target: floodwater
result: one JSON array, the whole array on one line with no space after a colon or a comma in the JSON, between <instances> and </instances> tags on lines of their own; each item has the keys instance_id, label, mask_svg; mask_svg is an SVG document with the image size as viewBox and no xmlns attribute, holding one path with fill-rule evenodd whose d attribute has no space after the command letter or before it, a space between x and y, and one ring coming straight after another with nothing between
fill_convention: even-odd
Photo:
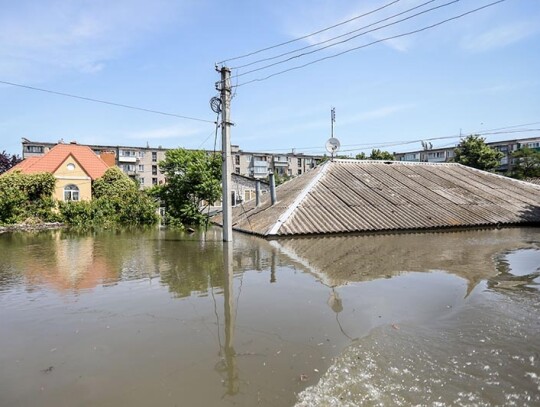
<instances>
[{"instance_id":1,"label":"floodwater","mask_svg":"<svg viewBox=\"0 0 540 407\"><path fill-rule=\"evenodd\" d=\"M527 406L540 405L540 228L517 228L485 231L320 238L268 241L236 233L234 244L222 244L219 228L191 235L167 230L130 231L77 234L64 231L0 234L0 406L253 406L506 405Z\"/></svg>"}]
</instances>

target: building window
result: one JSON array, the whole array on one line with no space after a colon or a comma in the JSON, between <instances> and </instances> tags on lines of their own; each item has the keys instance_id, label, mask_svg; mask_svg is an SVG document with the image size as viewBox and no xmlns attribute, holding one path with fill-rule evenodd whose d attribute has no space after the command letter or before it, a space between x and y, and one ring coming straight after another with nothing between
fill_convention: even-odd
<instances>
[{"instance_id":1,"label":"building window","mask_svg":"<svg viewBox=\"0 0 540 407\"><path fill-rule=\"evenodd\" d=\"M298 169L298 175L301 175L302 174L302 170L300 169Z\"/></svg>"},{"instance_id":2,"label":"building window","mask_svg":"<svg viewBox=\"0 0 540 407\"><path fill-rule=\"evenodd\" d=\"M67 185L64 189L64 201L79 201L79 189L76 185L70 184L71 185Z\"/></svg>"},{"instance_id":3,"label":"building window","mask_svg":"<svg viewBox=\"0 0 540 407\"><path fill-rule=\"evenodd\" d=\"M240 174L240 167L236 167L235 169L235 173L238 174Z\"/></svg>"},{"instance_id":4,"label":"building window","mask_svg":"<svg viewBox=\"0 0 540 407\"><path fill-rule=\"evenodd\" d=\"M119 155L122 157L134 157L136 156L136 152L133 150L122 150L122 148L119 152Z\"/></svg>"},{"instance_id":5,"label":"building window","mask_svg":"<svg viewBox=\"0 0 540 407\"><path fill-rule=\"evenodd\" d=\"M152 185L157 185L158 183L158 182L157 178L153 177L155 178L152 178Z\"/></svg>"},{"instance_id":6,"label":"building window","mask_svg":"<svg viewBox=\"0 0 540 407\"><path fill-rule=\"evenodd\" d=\"M68 165L67 163L67 167L66 165L68 171L72 171L75 170L75 165L73 163L69 163Z\"/></svg>"},{"instance_id":7,"label":"building window","mask_svg":"<svg viewBox=\"0 0 540 407\"><path fill-rule=\"evenodd\" d=\"M139 179L139 183L140 185L144 185L145 181L144 177L140 177Z\"/></svg>"},{"instance_id":8,"label":"building window","mask_svg":"<svg viewBox=\"0 0 540 407\"><path fill-rule=\"evenodd\" d=\"M239 155L235 155L235 163L236 165L240 165L240 157Z\"/></svg>"},{"instance_id":9,"label":"building window","mask_svg":"<svg viewBox=\"0 0 540 407\"><path fill-rule=\"evenodd\" d=\"M152 162L157 162L157 152L152 152Z\"/></svg>"},{"instance_id":10,"label":"building window","mask_svg":"<svg viewBox=\"0 0 540 407\"><path fill-rule=\"evenodd\" d=\"M156 165L152 165L152 175L157 175L157 167Z\"/></svg>"},{"instance_id":11,"label":"building window","mask_svg":"<svg viewBox=\"0 0 540 407\"><path fill-rule=\"evenodd\" d=\"M297 160L297 164L300 168L302 165L302 159L298 158Z\"/></svg>"},{"instance_id":12,"label":"building window","mask_svg":"<svg viewBox=\"0 0 540 407\"><path fill-rule=\"evenodd\" d=\"M139 151L139 156L140 158L144 158L145 154L145 152L143 151Z\"/></svg>"},{"instance_id":13,"label":"building window","mask_svg":"<svg viewBox=\"0 0 540 407\"><path fill-rule=\"evenodd\" d=\"M140 172L144 172L144 165L139 165L138 167L138 171Z\"/></svg>"},{"instance_id":14,"label":"building window","mask_svg":"<svg viewBox=\"0 0 540 407\"><path fill-rule=\"evenodd\" d=\"M44 149L43 150L43 146L26 146L26 151L32 153L43 153Z\"/></svg>"},{"instance_id":15,"label":"building window","mask_svg":"<svg viewBox=\"0 0 540 407\"><path fill-rule=\"evenodd\" d=\"M428 158L444 158L445 156L445 152L432 152L428 153Z\"/></svg>"}]
</instances>

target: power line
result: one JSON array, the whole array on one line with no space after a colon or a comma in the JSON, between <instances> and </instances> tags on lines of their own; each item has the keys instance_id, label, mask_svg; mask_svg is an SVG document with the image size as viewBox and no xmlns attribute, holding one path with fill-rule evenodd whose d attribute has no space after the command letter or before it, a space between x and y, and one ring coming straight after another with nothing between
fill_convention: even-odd
<instances>
[{"instance_id":1,"label":"power line","mask_svg":"<svg viewBox=\"0 0 540 407\"><path fill-rule=\"evenodd\" d=\"M309 34L284 42L271 46L248 53L243 55L227 59L217 63L218 65L222 65L227 62L244 58L272 49L285 45L287 45L307 38L311 36L316 35L329 30L348 23L363 17L367 16L390 6L400 1L401 0L395 0L378 8L336 24L331 26Z\"/></svg>"},{"instance_id":2,"label":"power line","mask_svg":"<svg viewBox=\"0 0 540 407\"><path fill-rule=\"evenodd\" d=\"M257 60L253 62L231 68L234 69L244 68L250 66L263 62L272 60L301 51L345 37L354 33L368 28L417 9L437 0L430 0L426 2L396 14L390 16L367 25L332 38L297 49L280 54L275 56ZM298 57L316 52L351 40L358 37L396 24L428 12L448 5L459 1L461 0L454 0L454 1L429 9L406 18L394 22L362 33L345 40L319 49L312 52L299 55L285 60L279 63L285 62ZM255 71L250 71L243 74L246 74ZM264 69L264 67L259 69Z\"/></svg>"},{"instance_id":3,"label":"power line","mask_svg":"<svg viewBox=\"0 0 540 407\"><path fill-rule=\"evenodd\" d=\"M313 64L329 59L331 59L345 54L357 50L386 41L411 35L431 29L451 21L456 20L465 16L506 1L507 0L499 0L483 6L433 24L425 27L404 33L384 38L373 42L349 49L333 55L328 56L300 65L283 70L264 77L255 79L236 85L237 88L251 83L263 81L282 74L295 70L301 69Z\"/></svg>"},{"instance_id":4,"label":"power line","mask_svg":"<svg viewBox=\"0 0 540 407\"><path fill-rule=\"evenodd\" d=\"M93 102L98 103L119 107L151 113L180 118L188 120L210 123L214 124L216 122L209 120L203 119L187 116L159 111L128 105L113 102L86 97L40 88L0 80L0 83L23 88L57 95Z\"/></svg>"},{"instance_id":5,"label":"power line","mask_svg":"<svg viewBox=\"0 0 540 407\"><path fill-rule=\"evenodd\" d=\"M344 150L341 151L354 151L373 148L391 147L416 143L423 141L433 141L449 139L457 139L464 136L457 134L456 135L425 138L415 140L397 141L391 141L374 145L370 143L350 144L342 144L342 147L358 147L354 149ZM503 127L481 131L475 131L469 133L483 136L484 135L510 134L527 132L540 131L540 128L532 129L520 129L504 131L506 129L513 129L526 126L540 124L540 122L531 122L533 123L528 123ZM315 151L320 149L322 150L321 146L314 146L310 147L300 147L277 149L263 149L264 152L282 151L299 150L310 150Z\"/></svg>"},{"instance_id":6,"label":"power line","mask_svg":"<svg viewBox=\"0 0 540 407\"><path fill-rule=\"evenodd\" d=\"M411 144L417 143L423 141L431 141L449 139L455 139L462 138L462 136L457 135L455 136L448 136L444 137L428 138L420 140L414 140L400 143L390 144L382 144L380 145L367 147L341 150L341 152L349 152L374 148L392 147ZM487 135L508 134L512 133L525 132L540 131L540 129L525 129L527 130L506 131L494 132L476 133L479 135Z\"/></svg>"}]
</instances>

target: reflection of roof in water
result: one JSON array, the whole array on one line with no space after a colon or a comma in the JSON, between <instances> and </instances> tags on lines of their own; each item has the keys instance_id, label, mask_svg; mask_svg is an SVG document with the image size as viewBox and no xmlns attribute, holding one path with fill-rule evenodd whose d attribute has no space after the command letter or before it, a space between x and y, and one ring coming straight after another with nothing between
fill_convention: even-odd
<instances>
[{"instance_id":1,"label":"reflection of roof in water","mask_svg":"<svg viewBox=\"0 0 540 407\"><path fill-rule=\"evenodd\" d=\"M530 183L523 182L456 164L447 164L341 160L324 164L279 186L277 190L277 203L271 207L268 197L264 198L260 206L256 207L253 201L233 209L233 229L264 236L283 236L384 231L474 227L534 223L540 223L540 187ZM217 217L215 221L220 224L221 219Z\"/></svg>"},{"instance_id":2,"label":"reflection of roof in water","mask_svg":"<svg viewBox=\"0 0 540 407\"><path fill-rule=\"evenodd\" d=\"M324 283L334 286L395 276L404 272L442 270L467 279L470 291L479 282L493 276L497 271L495 256L499 253L532 246L530 237L539 231L535 228L512 228L503 230L471 231L434 233L396 234L356 236L341 236L291 239L272 241L272 244L319 276Z\"/></svg>"}]
</instances>

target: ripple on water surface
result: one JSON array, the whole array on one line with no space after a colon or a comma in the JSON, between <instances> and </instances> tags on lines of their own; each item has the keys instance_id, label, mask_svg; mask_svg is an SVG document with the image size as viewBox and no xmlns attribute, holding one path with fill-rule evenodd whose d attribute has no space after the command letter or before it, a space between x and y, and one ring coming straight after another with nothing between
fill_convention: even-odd
<instances>
[{"instance_id":1,"label":"ripple on water surface","mask_svg":"<svg viewBox=\"0 0 540 407\"><path fill-rule=\"evenodd\" d=\"M494 280L479 284L456 314L425 324L380 327L352 344L337 358L318 383L299 394L297 406L420 405L531 406L540 404L540 342L537 337L540 330L540 294L535 285L512 285L511 291L504 282L519 277L521 282L536 275L540 261L540 250L523 250L506 254L499 259L505 266Z\"/></svg>"}]
</instances>

